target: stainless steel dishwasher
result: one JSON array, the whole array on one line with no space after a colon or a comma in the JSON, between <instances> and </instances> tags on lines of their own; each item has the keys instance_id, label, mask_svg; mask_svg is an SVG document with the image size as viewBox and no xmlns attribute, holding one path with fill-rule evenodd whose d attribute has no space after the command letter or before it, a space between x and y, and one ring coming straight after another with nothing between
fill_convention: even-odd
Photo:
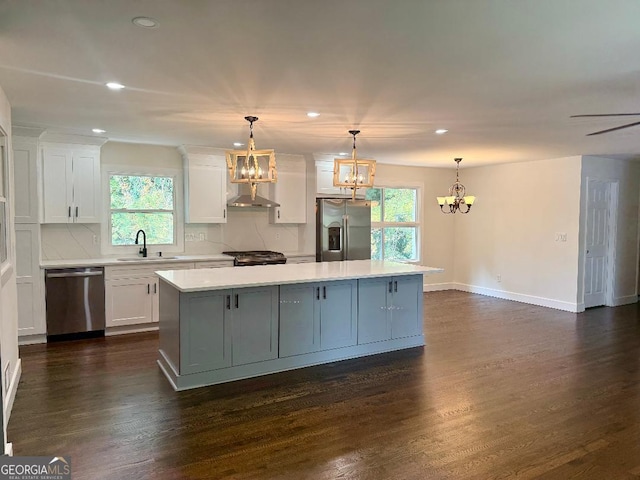
<instances>
[{"instance_id":1,"label":"stainless steel dishwasher","mask_svg":"<svg viewBox=\"0 0 640 480\"><path fill-rule=\"evenodd\" d=\"M47 341L65 340L103 336L105 329L105 308L104 269L100 267L86 267L82 268L58 269L47 269L45 273Z\"/></svg>"}]
</instances>

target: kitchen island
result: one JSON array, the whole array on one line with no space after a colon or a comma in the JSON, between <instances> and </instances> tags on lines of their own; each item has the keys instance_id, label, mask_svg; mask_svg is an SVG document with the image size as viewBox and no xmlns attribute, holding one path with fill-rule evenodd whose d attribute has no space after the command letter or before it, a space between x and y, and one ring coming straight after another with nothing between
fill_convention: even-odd
<instances>
[{"instance_id":1,"label":"kitchen island","mask_svg":"<svg viewBox=\"0 0 640 480\"><path fill-rule=\"evenodd\" d=\"M422 308L423 274L442 273L442 269L392 262L359 260L354 261L166 271L157 272L160 279L160 340L158 364L174 388L180 390L215 384L303 367L424 345Z\"/></svg>"}]
</instances>

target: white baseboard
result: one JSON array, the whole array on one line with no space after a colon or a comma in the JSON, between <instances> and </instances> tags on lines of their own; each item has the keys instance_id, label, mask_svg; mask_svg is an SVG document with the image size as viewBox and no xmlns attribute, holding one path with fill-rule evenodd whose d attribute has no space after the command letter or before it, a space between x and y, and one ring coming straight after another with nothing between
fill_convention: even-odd
<instances>
[{"instance_id":1,"label":"white baseboard","mask_svg":"<svg viewBox=\"0 0 640 480\"><path fill-rule=\"evenodd\" d=\"M442 291L447 290L456 289L454 283L449 282L447 283L440 283L430 284L424 283L423 286L423 292L427 292Z\"/></svg>"},{"instance_id":2,"label":"white baseboard","mask_svg":"<svg viewBox=\"0 0 640 480\"><path fill-rule=\"evenodd\" d=\"M639 302L638 301L638 296L636 295L630 295L626 296L618 297L614 298L613 302L611 306L619 306L631 304Z\"/></svg>"},{"instance_id":3,"label":"white baseboard","mask_svg":"<svg viewBox=\"0 0 640 480\"><path fill-rule=\"evenodd\" d=\"M455 289L468 292L509 300L517 301L523 303L541 306L576 313L580 311L578 303L566 302L548 298L522 294L464 284L458 283L454 283Z\"/></svg>"},{"instance_id":4,"label":"white baseboard","mask_svg":"<svg viewBox=\"0 0 640 480\"><path fill-rule=\"evenodd\" d=\"M9 456L13 456L13 444L10 442L8 442L5 446L5 455Z\"/></svg>"},{"instance_id":5,"label":"white baseboard","mask_svg":"<svg viewBox=\"0 0 640 480\"><path fill-rule=\"evenodd\" d=\"M45 334L38 334L36 335L27 335L18 337L18 345L27 345L36 344L47 343L47 339Z\"/></svg>"},{"instance_id":6,"label":"white baseboard","mask_svg":"<svg viewBox=\"0 0 640 480\"><path fill-rule=\"evenodd\" d=\"M11 381L8 388L5 400L4 413L5 431L9 421L16 395L18 386L21 376L21 360L19 357L18 359L12 375Z\"/></svg>"}]
</instances>

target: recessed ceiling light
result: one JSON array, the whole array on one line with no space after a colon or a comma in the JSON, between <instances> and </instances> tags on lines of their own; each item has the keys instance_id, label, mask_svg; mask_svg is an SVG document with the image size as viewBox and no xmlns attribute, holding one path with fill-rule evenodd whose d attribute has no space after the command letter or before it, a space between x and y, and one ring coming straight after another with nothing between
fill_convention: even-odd
<instances>
[{"instance_id":1,"label":"recessed ceiling light","mask_svg":"<svg viewBox=\"0 0 640 480\"><path fill-rule=\"evenodd\" d=\"M446 133L449 131L446 129L437 129L435 132L436 134L441 135Z\"/></svg>"},{"instance_id":2,"label":"recessed ceiling light","mask_svg":"<svg viewBox=\"0 0 640 480\"><path fill-rule=\"evenodd\" d=\"M120 90L125 88L125 86L119 83L115 82L108 82L110 83L106 83L106 85L109 89L116 90Z\"/></svg>"},{"instance_id":3,"label":"recessed ceiling light","mask_svg":"<svg viewBox=\"0 0 640 480\"><path fill-rule=\"evenodd\" d=\"M98 128L94 128L93 127L92 132L99 134L106 133L106 130Z\"/></svg>"},{"instance_id":4,"label":"recessed ceiling light","mask_svg":"<svg viewBox=\"0 0 640 480\"><path fill-rule=\"evenodd\" d=\"M308 111L307 116L311 118L315 118L320 116L320 113L316 112L309 112Z\"/></svg>"},{"instance_id":5,"label":"recessed ceiling light","mask_svg":"<svg viewBox=\"0 0 640 480\"><path fill-rule=\"evenodd\" d=\"M232 144L236 147L240 147L244 145L244 144L239 142L235 142Z\"/></svg>"},{"instance_id":6,"label":"recessed ceiling light","mask_svg":"<svg viewBox=\"0 0 640 480\"><path fill-rule=\"evenodd\" d=\"M158 22L155 20L151 18L147 17L141 17L136 17L132 19L132 23L137 26L139 27L146 28L155 28L159 26Z\"/></svg>"}]
</instances>

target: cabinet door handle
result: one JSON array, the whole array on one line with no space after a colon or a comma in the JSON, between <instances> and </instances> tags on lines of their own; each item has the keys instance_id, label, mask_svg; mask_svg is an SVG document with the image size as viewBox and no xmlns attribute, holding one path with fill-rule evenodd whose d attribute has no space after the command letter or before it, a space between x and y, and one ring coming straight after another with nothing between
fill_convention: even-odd
<instances>
[{"instance_id":1,"label":"cabinet door handle","mask_svg":"<svg viewBox=\"0 0 640 480\"><path fill-rule=\"evenodd\" d=\"M226 306L227 310L230 310L231 308L231 295L227 295L226 298Z\"/></svg>"},{"instance_id":2,"label":"cabinet door handle","mask_svg":"<svg viewBox=\"0 0 640 480\"><path fill-rule=\"evenodd\" d=\"M71 206L69 206L68 209L68 217L71 218Z\"/></svg>"},{"instance_id":3,"label":"cabinet door handle","mask_svg":"<svg viewBox=\"0 0 640 480\"><path fill-rule=\"evenodd\" d=\"M278 208L277 214L277 218L280 219L280 211Z\"/></svg>"},{"instance_id":4,"label":"cabinet door handle","mask_svg":"<svg viewBox=\"0 0 640 480\"><path fill-rule=\"evenodd\" d=\"M158 293L157 292L157 285L158 284L154 283L154 294Z\"/></svg>"},{"instance_id":5,"label":"cabinet door handle","mask_svg":"<svg viewBox=\"0 0 640 480\"><path fill-rule=\"evenodd\" d=\"M223 209L223 218L227 219L226 218L226 209Z\"/></svg>"},{"instance_id":6,"label":"cabinet door handle","mask_svg":"<svg viewBox=\"0 0 640 480\"><path fill-rule=\"evenodd\" d=\"M146 293L150 294L150 284L147 284L147 288L148 292Z\"/></svg>"},{"instance_id":7,"label":"cabinet door handle","mask_svg":"<svg viewBox=\"0 0 640 480\"><path fill-rule=\"evenodd\" d=\"M394 281L394 291L397 292L398 290L398 285L397 281Z\"/></svg>"},{"instance_id":8,"label":"cabinet door handle","mask_svg":"<svg viewBox=\"0 0 640 480\"><path fill-rule=\"evenodd\" d=\"M236 309L239 308L239 295L237 294L235 294L235 307Z\"/></svg>"},{"instance_id":9,"label":"cabinet door handle","mask_svg":"<svg viewBox=\"0 0 640 480\"><path fill-rule=\"evenodd\" d=\"M326 286L323 286L323 299L326 299L327 298L326 293Z\"/></svg>"},{"instance_id":10,"label":"cabinet door handle","mask_svg":"<svg viewBox=\"0 0 640 480\"><path fill-rule=\"evenodd\" d=\"M77 205L75 208L75 215L77 219L79 215L79 208Z\"/></svg>"},{"instance_id":11,"label":"cabinet door handle","mask_svg":"<svg viewBox=\"0 0 640 480\"><path fill-rule=\"evenodd\" d=\"M392 281L389 281L389 285L388 283L389 287L388 292L391 293L392 293Z\"/></svg>"},{"instance_id":12,"label":"cabinet door handle","mask_svg":"<svg viewBox=\"0 0 640 480\"><path fill-rule=\"evenodd\" d=\"M320 287L317 287L316 290L316 299L319 300L320 298Z\"/></svg>"}]
</instances>

